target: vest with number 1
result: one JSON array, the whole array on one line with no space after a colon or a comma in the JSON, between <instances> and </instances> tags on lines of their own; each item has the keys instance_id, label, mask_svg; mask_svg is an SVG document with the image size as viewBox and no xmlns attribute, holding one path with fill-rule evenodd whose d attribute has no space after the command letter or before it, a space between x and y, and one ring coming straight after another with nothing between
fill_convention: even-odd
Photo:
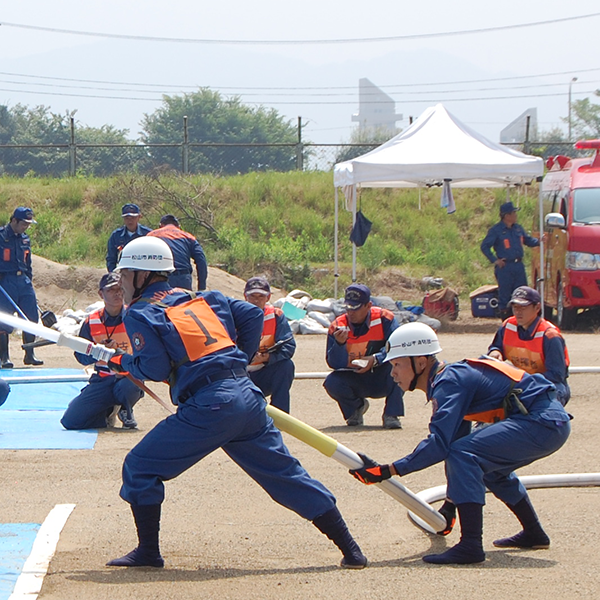
<instances>
[{"instance_id":1,"label":"vest with number 1","mask_svg":"<svg viewBox=\"0 0 600 600\"><path fill-rule=\"evenodd\" d=\"M517 367L531 374L538 373L543 373L546 371L543 344L545 336L551 337L556 336L563 338L560 330L551 323L543 319L539 320L531 340L523 340L519 338L516 318L513 316L506 320L504 324L505 329L503 337L503 349L505 358L510 361ZM567 349L565 344L564 348L566 367L570 365Z\"/></svg>"},{"instance_id":2,"label":"vest with number 1","mask_svg":"<svg viewBox=\"0 0 600 600\"><path fill-rule=\"evenodd\" d=\"M110 340L114 341L119 349L126 353L131 353L131 344L124 324L122 321L112 329L111 327L110 336L108 329L104 323L104 318L105 310L101 309L91 313L88 317L88 322L92 339L96 343L101 344L105 344ZM115 374L109 369L104 361L97 361L95 365L96 372L102 377L111 376Z\"/></svg>"},{"instance_id":3,"label":"vest with number 1","mask_svg":"<svg viewBox=\"0 0 600 600\"><path fill-rule=\"evenodd\" d=\"M366 355L368 346L370 342L381 342L381 348L385 343L385 337L382 320L384 314L392 319L394 314L379 307L371 307L369 327L367 332L361 336L355 337L353 333L353 329L348 320L347 314L342 315L335 321L338 325L351 328L347 339L346 346L348 356L348 365L350 368L353 360L361 358Z\"/></svg>"},{"instance_id":4,"label":"vest with number 1","mask_svg":"<svg viewBox=\"0 0 600 600\"><path fill-rule=\"evenodd\" d=\"M199 296L181 304L165 308L166 315L177 331L186 350L186 359L173 367L176 368L189 361L195 361L222 349L235 346L225 327L219 319L212 308L203 297Z\"/></svg>"},{"instance_id":5,"label":"vest with number 1","mask_svg":"<svg viewBox=\"0 0 600 600\"><path fill-rule=\"evenodd\" d=\"M276 332L276 319L279 314L282 314L282 311L271 305L266 305L264 309L264 316L263 329L259 347L259 352L264 352L269 348L275 344ZM253 364L261 364L259 363L250 363Z\"/></svg>"}]
</instances>

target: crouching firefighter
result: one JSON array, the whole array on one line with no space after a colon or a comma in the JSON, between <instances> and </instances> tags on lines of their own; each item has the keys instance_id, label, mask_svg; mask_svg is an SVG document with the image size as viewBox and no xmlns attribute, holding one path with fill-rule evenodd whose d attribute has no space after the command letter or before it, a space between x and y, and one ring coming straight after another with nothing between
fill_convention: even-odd
<instances>
[{"instance_id":1,"label":"crouching firefighter","mask_svg":"<svg viewBox=\"0 0 600 600\"><path fill-rule=\"evenodd\" d=\"M132 552L109 562L109 566L135 567L142 566L162 567L164 562L159 549L159 525L164 492L164 481L175 478L220 447L277 502L309 520L338 546L343 555L341 566L348 568L364 568L368 561L351 535L336 505L335 498L319 481L312 479L285 446L281 435L266 412L266 400L247 375L248 360L258 349L262 331L263 310L246 302L229 298L216 291L195 294L171 288L166 279L173 268L172 254L167 244L159 238L143 237L131 241L124 248L116 270L120 272L125 301L128 306L124 321L134 354L114 354L107 363L114 370L124 369L140 380L170 381L172 401L177 405L177 412L159 423L126 456L123 467L123 482L120 495L131 507L138 534L138 545Z\"/></svg>"},{"instance_id":2,"label":"crouching firefighter","mask_svg":"<svg viewBox=\"0 0 600 600\"><path fill-rule=\"evenodd\" d=\"M466 564L483 562L485 558L482 542L482 518L486 487L515 514L523 529L514 536L493 541L494 546L504 548L549 548L550 541L539 521L525 488L515 474L515 470L553 453L565 443L570 433L570 417L557 399L555 386L539 374L530 374L494 359L467 359L453 364L441 364L435 356L441 349L437 336L428 325L410 322L393 332L388 341L386 360L393 364L392 377L404 391L422 390L431 402L433 413L429 425L430 435L419 443L412 453L388 465L380 465L366 457L365 467L349 471L365 484L377 483L394 475L403 476L444 461L447 480L447 496L457 505L461 531L460 543L441 554L423 556L424 562L442 564ZM489 426L471 430L471 421L490 422Z\"/></svg>"}]
</instances>

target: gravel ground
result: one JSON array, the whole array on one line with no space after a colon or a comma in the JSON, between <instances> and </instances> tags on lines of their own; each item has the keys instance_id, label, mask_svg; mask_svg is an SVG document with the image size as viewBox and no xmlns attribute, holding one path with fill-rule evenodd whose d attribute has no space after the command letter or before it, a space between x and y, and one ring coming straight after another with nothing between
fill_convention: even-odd
<instances>
[{"instance_id":1,"label":"gravel ground","mask_svg":"<svg viewBox=\"0 0 600 600\"><path fill-rule=\"evenodd\" d=\"M546 600L557 592L564 598L597 598L600 594L600 558L595 546L600 500L599 488L532 490L531 497L553 542L549 551L506 551L494 549L491 540L518 532L518 524L506 508L490 497L484 513L484 543L488 560L482 565L440 567L423 563L420 557L458 542L458 531L445 538L426 534L409 522L404 507L375 488L362 486L348 475L344 467L287 435L288 446L310 472L332 490L349 525L370 560L369 568L361 571L340 570L338 550L309 523L276 504L220 450L168 484L161 531L165 569L108 569L104 562L135 547L134 525L127 505L118 497L121 464L127 451L167 413L147 397L136 408L139 431L112 429L101 432L93 451L0 451L5 484L0 491L3 522L42 522L56 503L77 504L64 529L39 598L46 600L98 600L207 598L212 599L294 599L341 598L345 600L396 598L494 599L518 597ZM430 409L420 391L407 395L403 431L381 429L382 401L373 401L362 428L346 428L337 407L316 379L295 381L292 391L292 414L356 451L363 451L381 462L392 461L411 451L426 434ZM572 375L573 396L568 408L575 417L571 439L558 453L523 470L523 474L579 473L598 472L598 375ZM455 333L457 326L449 333L440 333L443 360L453 360L478 355L487 348L492 333ZM600 347L595 333L565 335L574 366L600 366ZM298 337L297 372L325 371L323 336ZM441 465L405 477L402 482L414 492L445 483ZM70 351L52 345L37 351L49 367L76 367ZM154 384L152 388L164 398L169 397L164 384ZM17 339L12 339L12 354L18 358Z\"/></svg>"}]
</instances>

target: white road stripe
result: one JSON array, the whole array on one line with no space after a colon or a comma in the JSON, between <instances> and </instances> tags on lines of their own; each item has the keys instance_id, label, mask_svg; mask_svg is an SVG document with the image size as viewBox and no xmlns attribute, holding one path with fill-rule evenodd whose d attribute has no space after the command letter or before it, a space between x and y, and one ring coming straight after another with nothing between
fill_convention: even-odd
<instances>
[{"instance_id":1,"label":"white road stripe","mask_svg":"<svg viewBox=\"0 0 600 600\"><path fill-rule=\"evenodd\" d=\"M55 552L61 532L68 518L75 507L75 504L59 504L52 509L41 526L34 542L31 553L27 559L19 576L9 600L35 600L40 591L51 560Z\"/></svg>"}]
</instances>

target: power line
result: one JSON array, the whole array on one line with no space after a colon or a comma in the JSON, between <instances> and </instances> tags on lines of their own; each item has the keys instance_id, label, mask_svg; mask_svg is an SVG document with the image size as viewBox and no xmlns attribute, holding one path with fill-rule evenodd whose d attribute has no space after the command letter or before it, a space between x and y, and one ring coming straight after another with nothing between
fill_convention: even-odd
<instances>
[{"instance_id":1,"label":"power line","mask_svg":"<svg viewBox=\"0 0 600 600\"><path fill-rule=\"evenodd\" d=\"M298 86L288 87L284 86L272 87L219 86L186 85L182 84L165 84L125 82L44 76L0 71L0 75L38 79L45 80L81 83L91 83L116 86L121 85L140 87L148 87L186 89L197 90L202 87L223 90L279 91L283 90L296 91L319 90L352 90L356 92L358 86ZM574 69L567 71L504 77L436 82L411 83L378 85L379 89L414 87L425 87L451 85L464 85L474 83L483 83L507 81L578 74L600 71L600 67L584 69ZM542 85L565 85L557 82L557 84L539 84ZM160 90L153 90L153 92L160 92ZM103 89L101 88L88 88L92 89ZM20 81L15 84L21 85Z\"/></svg>"},{"instance_id":2,"label":"power line","mask_svg":"<svg viewBox=\"0 0 600 600\"><path fill-rule=\"evenodd\" d=\"M89 98L116 100L147 101L162 102L163 98L148 98L83 94L52 92L32 90L20 90L0 88L0 92L9 92L19 94L47 95L64 97ZM447 100L453 102L501 100L548 97L557 97L564 96L564 93L550 93L546 94L532 94L486 97L478 97L452 98ZM292 101L266 100L262 102L251 102L252 104L273 105L311 105L315 104L330 105L356 105L356 100L351 100L344 101L340 100L333 101L325 100L314 101L304 100ZM431 99L396 100L395 103L427 103L432 104L440 101L438 97ZM366 104L371 105L386 104L389 102L367 101ZM579 90L577 94L594 94L597 90L585 91Z\"/></svg>"},{"instance_id":3,"label":"power line","mask_svg":"<svg viewBox=\"0 0 600 600\"><path fill-rule=\"evenodd\" d=\"M412 89L405 91L388 92L397 95L419 95L435 93L440 94L451 94L467 92L479 92L505 90L534 89L553 87L563 87L567 85L563 82L556 83L542 83L525 85L473 88L466 89L456 88L449 90L429 90L425 91ZM153 89L146 90L140 89L75 85L52 83L24 82L0 79L0 83L14 85L33 85L41 87L120 92L134 92L154 94L162 91ZM335 92L331 91L317 92L288 91L282 92L275 88L269 93L269 97L295 96L314 97L356 97L356 86L350 92ZM365 98L380 96L380 91L361 91L359 97L361 101ZM236 95L243 97L264 96L265 92L255 91L251 92L240 92ZM579 80L577 85L588 84L600 84L597 80ZM411 84L411 88L419 87L419 84Z\"/></svg>"},{"instance_id":4,"label":"power line","mask_svg":"<svg viewBox=\"0 0 600 600\"><path fill-rule=\"evenodd\" d=\"M568 22L600 16L600 12L541 21L483 28L442 32L379 37L302 40L239 40L192 38L178 38L151 36L140 36L99 32L82 31L5 22L0 22L1 26L63 34L114 39L122 39L140 41L204 44L233 45L304 45L365 43L399 41L445 37L494 32Z\"/></svg>"}]
</instances>

